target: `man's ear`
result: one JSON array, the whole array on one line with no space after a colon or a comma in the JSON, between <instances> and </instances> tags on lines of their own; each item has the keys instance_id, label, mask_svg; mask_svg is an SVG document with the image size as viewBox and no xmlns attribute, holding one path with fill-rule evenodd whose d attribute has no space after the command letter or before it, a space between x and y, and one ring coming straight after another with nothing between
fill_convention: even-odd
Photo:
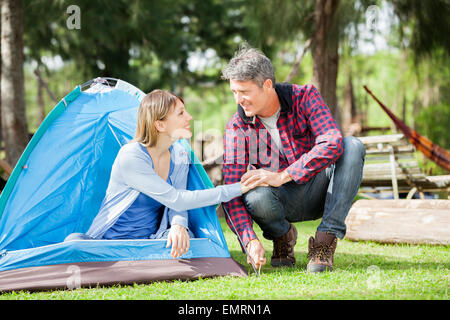
<instances>
[{"instance_id":1,"label":"man's ear","mask_svg":"<svg viewBox=\"0 0 450 320\"><path fill-rule=\"evenodd\" d=\"M271 80L272 79L266 79L263 84L263 88L266 89L270 89L274 87L274 85Z\"/></svg>"}]
</instances>

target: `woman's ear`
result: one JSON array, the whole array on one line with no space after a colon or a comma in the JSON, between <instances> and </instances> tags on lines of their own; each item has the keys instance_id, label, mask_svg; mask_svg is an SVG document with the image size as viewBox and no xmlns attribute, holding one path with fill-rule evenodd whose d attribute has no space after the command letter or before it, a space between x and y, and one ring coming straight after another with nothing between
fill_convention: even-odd
<instances>
[{"instance_id":1,"label":"woman's ear","mask_svg":"<svg viewBox=\"0 0 450 320\"><path fill-rule=\"evenodd\" d=\"M154 124L154 125L158 132L164 132L165 130L165 122L161 120L156 120Z\"/></svg>"}]
</instances>

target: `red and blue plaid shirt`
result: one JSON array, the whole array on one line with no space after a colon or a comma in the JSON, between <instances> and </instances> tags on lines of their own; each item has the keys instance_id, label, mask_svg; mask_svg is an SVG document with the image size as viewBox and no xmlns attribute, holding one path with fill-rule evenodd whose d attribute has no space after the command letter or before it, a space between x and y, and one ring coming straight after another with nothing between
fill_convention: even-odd
<instances>
[{"instance_id":1,"label":"red and blue plaid shirt","mask_svg":"<svg viewBox=\"0 0 450 320\"><path fill-rule=\"evenodd\" d=\"M286 170L292 179L299 184L304 184L319 172L338 160L343 151L342 135L329 109L315 87L311 85L299 85L283 83L278 83L274 86L280 102L280 113L277 124L283 150L281 154L275 143L271 144L271 137L268 131L257 117L247 117L239 104L238 110L227 124L224 137L224 152L223 175L225 184L229 184L239 182L243 174L250 168L262 168L272 171L278 172ZM242 197L238 197L224 204L240 237L245 245L250 241L257 238L252 226L253 222L243 203ZM233 229L227 216L227 224Z\"/></svg>"}]
</instances>

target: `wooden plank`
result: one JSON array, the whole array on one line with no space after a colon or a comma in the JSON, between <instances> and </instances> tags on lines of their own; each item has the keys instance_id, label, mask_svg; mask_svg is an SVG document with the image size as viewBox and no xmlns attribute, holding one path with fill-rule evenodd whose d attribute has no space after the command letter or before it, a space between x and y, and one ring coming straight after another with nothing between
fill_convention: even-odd
<instances>
[{"instance_id":1,"label":"wooden plank","mask_svg":"<svg viewBox=\"0 0 450 320\"><path fill-rule=\"evenodd\" d=\"M346 239L356 241L361 240L388 243L431 244L450 245L450 200L360 200L356 201L350 210L346 220L347 230Z\"/></svg>"},{"instance_id":2,"label":"wooden plank","mask_svg":"<svg viewBox=\"0 0 450 320\"><path fill-rule=\"evenodd\" d=\"M365 194L367 193L392 195L392 187L388 187L387 188L385 184L375 185L377 184L373 184L369 185L362 185L358 192L360 194ZM425 186L421 185L420 187L422 192L439 192L444 190L446 190L442 188L438 188L435 186L429 186L425 185ZM410 192L412 188L412 187L408 185L403 185L399 183L399 192L402 193L406 194ZM450 192L450 186L447 190L447 192Z\"/></svg>"},{"instance_id":3,"label":"wooden plank","mask_svg":"<svg viewBox=\"0 0 450 320\"><path fill-rule=\"evenodd\" d=\"M403 138L404 140L404 135L402 134L394 134L392 135L387 135L373 136L357 137L365 144L369 144L388 143L393 143L400 142Z\"/></svg>"},{"instance_id":4,"label":"wooden plank","mask_svg":"<svg viewBox=\"0 0 450 320\"><path fill-rule=\"evenodd\" d=\"M378 181L391 180L392 176L391 176L390 172L372 172L374 173L363 172L363 179L365 182L372 181ZM422 181L425 183L431 184L432 182L426 180L426 176L422 173L416 173L408 175L408 176L404 174L397 171L397 180L405 180L410 179L412 183L419 183Z\"/></svg>"},{"instance_id":5,"label":"wooden plank","mask_svg":"<svg viewBox=\"0 0 450 320\"><path fill-rule=\"evenodd\" d=\"M450 175L443 175L439 176L428 176L427 175L426 180L432 183L441 188L450 187Z\"/></svg>"},{"instance_id":6,"label":"wooden plank","mask_svg":"<svg viewBox=\"0 0 450 320\"><path fill-rule=\"evenodd\" d=\"M369 144L363 143L365 145L366 149L372 150L375 149L382 150L386 148L386 146L392 146L396 149L407 149L409 145L410 146L412 145L406 140L402 139L402 140L391 142L367 143Z\"/></svg>"},{"instance_id":7,"label":"wooden plank","mask_svg":"<svg viewBox=\"0 0 450 320\"><path fill-rule=\"evenodd\" d=\"M363 179L382 180L386 178L386 177L390 178L392 176L391 175L390 171L386 170L382 170L374 171L367 170L363 171ZM411 180L425 180L426 176L422 173L417 170L409 170L407 175L404 173L399 169L396 170L396 176L397 174L399 180L408 178Z\"/></svg>"},{"instance_id":8,"label":"wooden plank","mask_svg":"<svg viewBox=\"0 0 450 320\"><path fill-rule=\"evenodd\" d=\"M364 169L364 170L371 171L375 171L379 170L382 171L386 169L390 169L390 163L386 162L388 163L371 163L365 164ZM400 165L402 168L409 169L416 169L420 170L419 165L417 161L409 161L407 162L397 162L397 169L401 170Z\"/></svg>"},{"instance_id":9,"label":"wooden plank","mask_svg":"<svg viewBox=\"0 0 450 320\"><path fill-rule=\"evenodd\" d=\"M372 180L370 181L366 181L360 184L362 188L366 187L375 188L378 190L382 188L386 191L388 190L392 193L392 185L388 184L392 182L389 180ZM414 185L420 189L425 192L434 192L442 190L445 190L445 188L436 185L427 181L420 181L419 183L415 182ZM407 181L398 180L398 188L405 192L410 192L408 191L413 188L405 182ZM450 186L448 189L450 190Z\"/></svg>"},{"instance_id":10,"label":"wooden plank","mask_svg":"<svg viewBox=\"0 0 450 320\"><path fill-rule=\"evenodd\" d=\"M394 150L391 146L390 149L390 162L392 186L393 189L394 199L399 199L399 195L397 179L396 166L396 162L394 152Z\"/></svg>"},{"instance_id":11,"label":"wooden plank","mask_svg":"<svg viewBox=\"0 0 450 320\"><path fill-rule=\"evenodd\" d=\"M389 160L389 155L385 154L380 155L370 154L372 155L367 155L365 159L365 164L379 163L388 162ZM414 155L410 154L396 154L396 158L398 161L396 162L406 161L410 160L413 161L416 159Z\"/></svg>"},{"instance_id":12,"label":"wooden plank","mask_svg":"<svg viewBox=\"0 0 450 320\"><path fill-rule=\"evenodd\" d=\"M366 148L366 156L371 155L380 155L389 154L389 152L386 147L381 149L375 148ZM406 148L396 149L395 152L396 156L398 154L411 154L413 155L415 151L415 149L410 147L411 148Z\"/></svg>"}]
</instances>

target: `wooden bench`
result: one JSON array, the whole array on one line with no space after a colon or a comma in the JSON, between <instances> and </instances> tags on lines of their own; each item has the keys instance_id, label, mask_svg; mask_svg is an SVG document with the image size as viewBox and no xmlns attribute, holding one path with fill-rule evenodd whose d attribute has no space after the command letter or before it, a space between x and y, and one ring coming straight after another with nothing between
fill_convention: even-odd
<instances>
[{"instance_id":1,"label":"wooden bench","mask_svg":"<svg viewBox=\"0 0 450 320\"><path fill-rule=\"evenodd\" d=\"M411 199L417 191L423 200L425 192L450 191L450 175L434 176L426 176L420 167L415 155L415 147L409 143L403 134L394 134L392 135L357 137L362 141L366 148L366 156L360 192L360 195L367 195L367 193L393 192L395 199L399 199L399 193L407 193L407 199Z\"/></svg>"}]
</instances>

